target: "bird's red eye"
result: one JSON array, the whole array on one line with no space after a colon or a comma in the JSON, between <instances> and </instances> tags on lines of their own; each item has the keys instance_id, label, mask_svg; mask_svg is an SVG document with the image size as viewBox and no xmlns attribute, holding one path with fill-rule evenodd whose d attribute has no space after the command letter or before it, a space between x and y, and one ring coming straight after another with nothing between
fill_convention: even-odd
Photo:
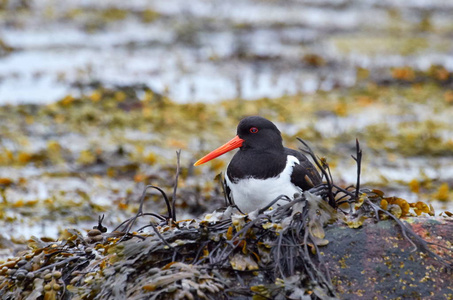
<instances>
[{"instance_id":1,"label":"bird's red eye","mask_svg":"<svg viewBox=\"0 0 453 300\"><path fill-rule=\"evenodd\" d=\"M252 133L257 133L259 131L258 128L254 127L252 127L248 130Z\"/></svg>"}]
</instances>

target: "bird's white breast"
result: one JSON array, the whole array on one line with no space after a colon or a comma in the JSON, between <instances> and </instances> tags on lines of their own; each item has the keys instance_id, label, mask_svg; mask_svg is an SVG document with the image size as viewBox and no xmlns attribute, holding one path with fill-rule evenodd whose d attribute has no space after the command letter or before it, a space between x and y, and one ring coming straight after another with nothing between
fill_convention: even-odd
<instances>
[{"instance_id":1,"label":"bird's white breast","mask_svg":"<svg viewBox=\"0 0 453 300\"><path fill-rule=\"evenodd\" d=\"M247 178L239 180L237 183L233 183L229 178L227 173L225 177L227 184L231 190L231 195L235 203L243 213L247 213L266 206L272 201L281 195L285 195L292 199L295 193L300 193L301 189L294 185L291 181L291 175L295 164L300 164L300 161L294 156L288 154L286 165L282 173L278 176L266 179ZM279 200L279 204L288 203L284 200Z\"/></svg>"}]
</instances>

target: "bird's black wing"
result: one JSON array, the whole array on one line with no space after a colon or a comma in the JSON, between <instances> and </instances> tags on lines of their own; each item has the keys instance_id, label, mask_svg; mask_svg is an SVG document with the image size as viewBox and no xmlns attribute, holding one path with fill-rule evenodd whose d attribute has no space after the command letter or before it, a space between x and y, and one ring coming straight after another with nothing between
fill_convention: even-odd
<instances>
[{"instance_id":1,"label":"bird's black wing","mask_svg":"<svg viewBox=\"0 0 453 300\"><path fill-rule=\"evenodd\" d=\"M224 184L224 192L226 197L227 203L227 205L234 205L234 202L231 195L231 190L227 183L226 179L225 178L223 182Z\"/></svg>"},{"instance_id":2,"label":"bird's black wing","mask_svg":"<svg viewBox=\"0 0 453 300\"><path fill-rule=\"evenodd\" d=\"M315 166L309 161L307 157L300 152L289 148L285 148L286 155L291 155L295 157L299 160L300 164L295 164L291 177L291 182L303 190L307 190L322 183L321 178Z\"/></svg>"}]
</instances>

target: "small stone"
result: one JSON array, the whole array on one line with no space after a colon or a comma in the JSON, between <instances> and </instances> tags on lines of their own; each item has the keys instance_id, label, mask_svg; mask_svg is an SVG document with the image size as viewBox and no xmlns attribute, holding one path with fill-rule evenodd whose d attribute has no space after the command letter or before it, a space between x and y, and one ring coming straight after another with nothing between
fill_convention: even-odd
<instances>
[{"instance_id":1,"label":"small stone","mask_svg":"<svg viewBox=\"0 0 453 300\"><path fill-rule=\"evenodd\" d=\"M8 269L6 273L8 275L14 275L16 273L17 269Z\"/></svg>"},{"instance_id":2,"label":"small stone","mask_svg":"<svg viewBox=\"0 0 453 300\"><path fill-rule=\"evenodd\" d=\"M27 262L28 261L23 259L17 262L17 266L20 266L18 267L25 265Z\"/></svg>"},{"instance_id":3,"label":"small stone","mask_svg":"<svg viewBox=\"0 0 453 300\"><path fill-rule=\"evenodd\" d=\"M27 272L24 270L21 270L17 271L15 275L17 276L15 277L19 280L21 280L25 279Z\"/></svg>"},{"instance_id":4,"label":"small stone","mask_svg":"<svg viewBox=\"0 0 453 300\"><path fill-rule=\"evenodd\" d=\"M26 262L28 263L24 265L23 268L24 269L28 271L32 271L32 264L28 262Z\"/></svg>"},{"instance_id":5,"label":"small stone","mask_svg":"<svg viewBox=\"0 0 453 300\"><path fill-rule=\"evenodd\" d=\"M102 235L101 231L97 229L93 229L89 231L88 231L87 235L90 237L92 237Z\"/></svg>"},{"instance_id":6,"label":"small stone","mask_svg":"<svg viewBox=\"0 0 453 300\"><path fill-rule=\"evenodd\" d=\"M99 235L95 236L90 237L90 239L89 239L91 243L99 242L103 240L103 239L102 235Z\"/></svg>"}]
</instances>

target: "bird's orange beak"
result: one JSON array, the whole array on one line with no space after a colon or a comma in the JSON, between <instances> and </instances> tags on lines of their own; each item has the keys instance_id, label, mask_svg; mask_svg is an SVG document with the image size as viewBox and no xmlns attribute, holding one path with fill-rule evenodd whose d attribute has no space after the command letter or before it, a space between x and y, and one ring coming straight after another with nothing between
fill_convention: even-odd
<instances>
[{"instance_id":1,"label":"bird's orange beak","mask_svg":"<svg viewBox=\"0 0 453 300\"><path fill-rule=\"evenodd\" d=\"M244 141L243 139L239 138L239 136L237 136L222 146L214 150L208 154L197 161L193 166L197 166L207 162L215 158L224 154L225 153L237 148L241 147Z\"/></svg>"}]
</instances>

